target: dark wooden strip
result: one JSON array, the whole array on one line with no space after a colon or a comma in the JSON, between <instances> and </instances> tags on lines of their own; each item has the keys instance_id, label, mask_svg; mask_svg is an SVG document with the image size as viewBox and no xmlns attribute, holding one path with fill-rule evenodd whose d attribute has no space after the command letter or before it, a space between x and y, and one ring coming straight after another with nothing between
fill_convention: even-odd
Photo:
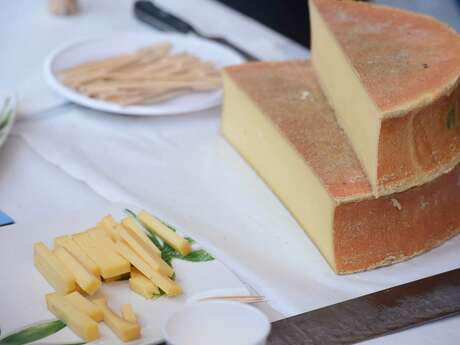
<instances>
[{"instance_id":1,"label":"dark wooden strip","mask_svg":"<svg viewBox=\"0 0 460 345\"><path fill-rule=\"evenodd\" d=\"M460 269L450 271L405 284L316 310L278 321L272 324L272 331L269 338L268 345L299 345L303 344L328 345L338 345L351 344L416 326L431 321L455 315L460 314Z\"/></svg>"}]
</instances>

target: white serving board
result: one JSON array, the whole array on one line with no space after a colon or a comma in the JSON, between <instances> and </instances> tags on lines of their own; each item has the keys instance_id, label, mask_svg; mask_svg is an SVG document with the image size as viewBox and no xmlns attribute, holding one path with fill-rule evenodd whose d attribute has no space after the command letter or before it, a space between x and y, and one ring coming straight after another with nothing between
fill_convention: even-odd
<instances>
[{"instance_id":1,"label":"white serving board","mask_svg":"<svg viewBox=\"0 0 460 345\"><path fill-rule=\"evenodd\" d=\"M33 244L38 241L43 241L50 248L54 237L65 234L70 234L87 229L95 225L105 214L89 210L81 214L67 215L57 215L55 219L39 219L33 224L17 224L0 229L0 274L2 278L0 286L0 345L2 338L23 328L48 320L56 319L47 309L44 295L54 291L33 265ZM113 310L119 313L121 303L131 303L142 328L142 339L130 343L142 345L161 342L163 338L161 330L163 324L170 315L190 301L196 300L198 296L219 295L247 295L248 291L238 278L222 264L216 260L205 262L190 262L174 259L173 264L178 282L183 288L184 294L178 297L170 298L165 296L152 300L148 300L130 290L126 281L103 284L100 292L104 294ZM66 327L55 334L35 342L35 344L66 344L82 341ZM110 345L123 344L104 324L100 323L101 339L90 344ZM118 205L113 207L110 213L118 220L125 215L123 206ZM194 249L199 245L194 243Z\"/></svg>"}]
</instances>

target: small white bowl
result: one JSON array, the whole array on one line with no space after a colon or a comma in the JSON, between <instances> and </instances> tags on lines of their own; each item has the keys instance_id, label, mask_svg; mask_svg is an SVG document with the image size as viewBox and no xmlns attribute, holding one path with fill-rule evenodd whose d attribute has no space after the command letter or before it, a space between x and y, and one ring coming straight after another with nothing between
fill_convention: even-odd
<instances>
[{"instance_id":1,"label":"small white bowl","mask_svg":"<svg viewBox=\"0 0 460 345\"><path fill-rule=\"evenodd\" d=\"M209 301L201 302L191 303L175 313L167 320L163 327L163 334L167 343L172 345L265 345L270 331L270 323L267 317L259 310L251 306L237 302L223 301Z\"/></svg>"},{"instance_id":2,"label":"small white bowl","mask_svg":"<svg viewBox=\"0 0 460 345\"><path fill-rule=\"evenodd\" d=\"M7 90L0 90L0 147L2 146L6 139L10 131L14 121L16 114L16 101L15 97L13 93Z\"/></svg>"}]
</instances>

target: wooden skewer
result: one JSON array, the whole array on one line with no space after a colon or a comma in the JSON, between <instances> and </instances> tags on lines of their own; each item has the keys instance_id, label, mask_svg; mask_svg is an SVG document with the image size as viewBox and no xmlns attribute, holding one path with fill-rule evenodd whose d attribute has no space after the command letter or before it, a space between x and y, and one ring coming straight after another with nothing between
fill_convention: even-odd
<instances>
[{"instance_id":1,"label":"wooden skewer","mask_svg":"<svg viewBox=\"0 0 460 345\"><path fill-rule=\"evenodd\" d=\"M263 296L217 296L213 297L209 297L201 299L199 300L202 301L221 300L234 301L244 303L258 303L266 301L265 297Z\"/></svg>"}]
</instances>

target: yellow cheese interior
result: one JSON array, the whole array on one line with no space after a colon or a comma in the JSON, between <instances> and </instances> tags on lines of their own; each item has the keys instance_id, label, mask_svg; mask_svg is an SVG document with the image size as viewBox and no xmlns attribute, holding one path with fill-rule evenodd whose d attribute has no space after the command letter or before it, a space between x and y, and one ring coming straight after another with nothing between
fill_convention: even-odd
<instances>
[{"instance_id":1,"label":"yellow cheese interior","mask_svg":"<svg viewBox=\"0 0 460 345\"><path fill-rule=\"evenodd\" d=\"M329 102L334 109L339 123L346 133L357 155L361 162L375 192L376 191L377 181L378 147L380 127L380 114L376 106L361 83L356 73L328 27L311 1L310 6L310 12L312 32L312 61L320 84Z\"/></svg>"},{"instance_id":2,"label":"yellow cheese interior","mask_svg":"<svg viewBox=\"0 0 460 345\"><path fill-rule=\"evenodd\" d=\"M127 321L116 314L108 307L104 299L98 299L93 301L95 304L101 308L104 316L104 321L121 340L126 342L140 338L140 328L139 324Z\"/></svg>"},{"instance_id":3,"label":"yellow cheese interior","mask_svg":"<svg viewBox=\"0 0 460 345\"><path fill-rule=\"evenodd\" d=\"M97 306L78 292L75 291L65 296L65 299L73 305L77 309L87 315L95 321L99 321L103 320L103 316L102 309L98 306Z\"/></svg>"},{"instance_id":4,"label":"yellow cheese interior","mask_svg":"<svg viewBox=\"0 0 460 345\"><path fill-rule=\"evenodd\" d=\"M222 130L225 137L229 140L260 175L283 202L291 212L316 245L332 267L335 268L335 263L333 249L333 213L335 204L317 176L295 149L256 105L229 77L224 74L225 99L224 104Z\"/></svg>"},{"instance_id":5,"label":"yellow cheese interior","mask_svg":"<svg viewBox=\"0 0 460 345\"><path fill-rule=\"evenodd\" d=\"M164 241L183 255L188 255L191 251L191 247L189 242L184 238L180 236L165 225L158 219L143 210L139 213L138 217L140 221L148 230L157 235Z\"/></svg>"},{"instance_id":6,"label":"yellow cheese interior","mask_svg":"<svg viewBox=\"0 0 460 345\"><path fill-rule=\"evenodd\" d=\"M150 280L135 268L132 268L131 275L129 282L130 289L135 292L148 299L152 298L156 295L160 294L159 288Z\"/></svg>"},{"instance_id":7,"label":"yellow cheese interior","mask_svg":"<svg viewBox=\"0 0 460 345\"><path fill-rule=\"evenodd\" d=\"M58 247L54 252L55 254L65 266L72 274L76 282L81 289L90 295L92 295L97 291L101 284L100 280L90 272L74 257L63 247Z\"/></svg>"},{"instance_id":8,"label":"yellow cheese interior","mask_svg":"<svg viewBox=\"0 0 460 345\"><path fill-rule=\"evenodd\" d=\"M61 293L68 293L74 291L76 287L76 283L72 274L60 260L41 242L34 244L34 264L37 269L55 290Z\"/></svg>"},{"instance_id":9,"label":"yellow cheese interior","mask_svg":"<svg viewBox=\"0 0 460 345\"><path fill-rule=\"evenodd\" d=\"M84 232L71 236L74 240L87 255L99 266L102 277L105 279L121 275L130 272L130 263L122 257L115 251L113 242L109 239L104 240L102 237L92 235L86 232Z\"/></svg>"},{"instance_id":10,"label":"yellow cheese interior","mask_svg":"<svg viewBox=\"0 0 460 345\"><path fill-rule=\"evenodd\" d=\"M47 308L58 318L64 321L69 328L76 334L84 340L88 342L98 339L100 335L99 334L98 324L87 315L78 309L69 301L64 296L57 293L53 293L46 295Z\"/></svg>"}]
</instances>

